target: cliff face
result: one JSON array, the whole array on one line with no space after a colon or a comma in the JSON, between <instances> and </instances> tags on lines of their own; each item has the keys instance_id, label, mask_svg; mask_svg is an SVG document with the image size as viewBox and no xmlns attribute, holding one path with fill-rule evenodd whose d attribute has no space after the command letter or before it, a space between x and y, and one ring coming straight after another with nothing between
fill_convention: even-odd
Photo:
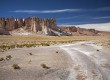
<instances>
[{"instance_id":1,"label":"cliff face","mask_svg":"<svg viewBox=\"0 0 110 80\"><path fill-rule=\"evenodd\" d=\"M22 18L18 18L17 20L16 18L16 28L19 28L25 26L23 25L24 23Z\"/></svg>"},{"instance_id":2,"label":"cliff face","mask_svg":"<svg viewBox=\"0 0 110 80\"><path fill-rule=\"evenodd\" d=\"M12 17L8 18L0 18L0 34L3 34L8 32L9 35L9 33L13 35L17 34L21 35L26 34L26 35L30 34L41 35L48 35L63 36L61 35L68 36L84 36L82 35L92 36L97 35L97 31L94 29L86 29L73 26L67 27L69 26L56 26L56 19L52 18L53 19L46 18L30 17L24 18L26 19L20 18L15 18Z\"/></svg>"},{"instance_id":3,"label":"cliff face","mask_svg":"<svg viewBox=\"0 0 110 80\"><path fill-rule=\"evenodd\" d=\"M6 26L6 31L10 31L14 29L15 29L16 24L15 23L15 19L13 18L7 18L6 20L6 24L5 28Z\"/></svg>"},{"instance_id":4,"label":"cliff face","mask_svg":"<svg viewBox=\"0 0 110 80\"><path fill-rule=\"evenodd\" d=\"M33 17L32 18L30 17L24 18L26 19L20 18L15 18L12 17L8 18L0 18L0 32L1 30L13 32L15 31L15 32L19 30L19 28L23 28L22 29L32 33L35 33L40 32L40 34L48 34L49 32L49 28L55 27L56 25L56 20L54 19L43 18Z\"/></svg>"},{"instance_id":5,"label":"cliff face","mask_svg":"<svg viewBox=\"0 0 110 80\"><path fill-rule=\"evenodd\" d=\"M0 18L0 29L3 30L5 29L5 18Z\"/></svg>"}]
</instances>

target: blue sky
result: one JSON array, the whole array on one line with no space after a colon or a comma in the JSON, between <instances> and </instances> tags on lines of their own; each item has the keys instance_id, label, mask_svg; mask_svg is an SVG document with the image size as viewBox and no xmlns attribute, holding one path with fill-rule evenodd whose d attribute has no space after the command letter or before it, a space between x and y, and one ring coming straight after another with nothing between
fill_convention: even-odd
<instances>
[{"instance_id":1,"label":"blue sky","mask_svg":"<svg viewBox=\"0 0 110 80\"><path fill-rule=\"evenodd\" d=\"M110 21L110 0L0 0L0 16L3 17L10 17L12 16L16 18L20 17L25 18L31 16L29 17L37 16L35 17L46 18L56 18L57 20L57 24L60 25L75 25L88 24L105 23L109 23Z\"/></svg>"}]
</instances>

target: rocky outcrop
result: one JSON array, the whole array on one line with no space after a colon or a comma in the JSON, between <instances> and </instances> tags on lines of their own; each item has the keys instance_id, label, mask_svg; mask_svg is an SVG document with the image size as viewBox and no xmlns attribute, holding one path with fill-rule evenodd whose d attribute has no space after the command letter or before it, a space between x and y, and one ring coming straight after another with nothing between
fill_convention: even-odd
<instances>
[{"instance_id":1,"label":"rocky outcrop","mask_svg":"<svg viewBox=\"0 0 110 80\"><path fill-rule=\"evenodd\" d=\"M73 26L59 26L59 27L58 31L68 36L94 36L98 35L96 30L94 29L87 29Z\"/></svg>"},{"instance_id":2,"label":"rocky outcrop","mask_svg":"<svg viewBox=\"0 0 110 80\"><path fill-rule=\"evenodd\" d=\"M0 18L0 34L4 34L5 31L6 33L9 32L9 34L13 34L12 35L16 33L17 34L21 34L21 35L26 33L26 35L30 34L41 35L47 35L62 36L85 36L85 35L89 36L93 36L98 34L96 30L94 29L86 29L73 26L56 26L56 19L54 18L51 19L47 18L29 17L25 18L26 19L20 18L15 18L12 17L8 18Z\"/></svg>"},{"instance_id":3,"label":"rocky outcrop","mask_svg":"<svg viewBox=\"0 0 110 80\"><path fill-rule=\"evenodd\" d=\"M42 26L40 26L40 19L36 17L33 17L31 20L31 30L34 32L42 31Z\"/></svg>"},{"instance_id":4,"label":"rocky outcrop","mask_svg":"<svg viewBox=\"0 0 110 80\"><path fill-rule=\"evenodd\" d=\"M0 21L0 30L4 30L5 28L5 18L2 18L1 16Z\"/></svg>"},{"instance_id":5,"label":"rocky outcrop","mask_svg":"<svg viewBox=\"0 0 110 80\"><path fill-rule=\"evenodd\" d=\"M71 26L67 27L69 26L65 26L63 27L59 27L62 29L67 32L77 32L77 28L75 26Z\"/></svg>"},{"instance_id":6,"label":"rocky outcrop","mask_svg":"<svg viewBox=\"0 0 110 80\"><path fill-rule=\"evenodd\" d=\"M25 18L24 22L26 29L31 29L31 18L29 17L27 18Z\"/></svg>"},{"instance_id":7,"label":"rocky outcrop","mask_svg":"<svg viewBox=\"0 0 110 80\"><path fill-rule=\"evenodd\" d=\"M47 34L45 35L49 34L50 30L49 32L49 28L55 27L56 25L56 20L54 19L43 18L33 17L32 18L30 17L24 18L26 19L20 18L16 18L11 17L7 18L6 19L4 18L0 18L0 30L3 31L1 30L7 31L11 31L11 32L16 29L21 28L22 28L27 31L30 32L34 33Z\"/></svg>"},{"instance_id":8,"label":"rocky outcrop","mask_svg":"<svg viewBox=\"0 0 110 80\"><path fill-rule=\"evenodd\" d=\"M13 18L7 18L6 21L6 31L10 31L15 29L16 25L15 18L11 17Z\"/></svg>"},{"instance_id":9,"label":"rocky outcrop","mask_svg":"<svg viewBox=\"0 0 110 80\"><path fill-rule=\"evenodd\" d=\"M16 24L17 28L23 27L24 25L23 26L24 23L22 18L18 18L16 21Z\"/></svg>"}]
</instances>

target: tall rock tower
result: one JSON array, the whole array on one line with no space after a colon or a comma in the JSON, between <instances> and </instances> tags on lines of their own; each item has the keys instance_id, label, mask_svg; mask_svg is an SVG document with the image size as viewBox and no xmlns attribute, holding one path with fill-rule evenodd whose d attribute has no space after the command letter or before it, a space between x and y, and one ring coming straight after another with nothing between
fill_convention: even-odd
<instances>
[{"instance_id":1,"label":"tall rock tower","mask_svg":"<svg viewBox=\"0 0 110 80\"><path fill-rule=\"evenodd\" d=\"M35 33L37 32L36 29L36 23L33 19L31 22L31 31Z\"/></svg>"},{"instance_id":2,"label":"tall rock tower","mask_svg":"<svg viewBox=\"0 0 110 80\"><path fill-rule=\"evenodd\" d=\"M5 30L5 18L0 18L0 30Z\"/></svg>"}]
</instances>

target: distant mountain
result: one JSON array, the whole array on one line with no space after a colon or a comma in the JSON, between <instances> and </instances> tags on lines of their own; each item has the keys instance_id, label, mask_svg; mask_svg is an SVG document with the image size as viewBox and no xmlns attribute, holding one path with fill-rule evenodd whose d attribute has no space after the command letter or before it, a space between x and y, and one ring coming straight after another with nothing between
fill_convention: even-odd
<instances>
[{"instance_id":1,"label":"distant mountain","mask_svg":"<svg viewBox=\"0 0 110 80\"><path fill-rule=\"evenodd\" d=\"M43 35L47 36L45 35L50 36L103 36L107 35L104 33L107 33L105 32L98 31L94 29L89 29L81 28L73 26L57 26L56 23L56 19L52 18L52 19L45 18L31 17L33 18L29 17L24 19L22 18L12 18L14 17L8 18L2 18L4 17L0 18L0 35ZM109 32L108 31L107 36L109 34L110 34L110 32Z\"/></svg>"}]
</instances>

